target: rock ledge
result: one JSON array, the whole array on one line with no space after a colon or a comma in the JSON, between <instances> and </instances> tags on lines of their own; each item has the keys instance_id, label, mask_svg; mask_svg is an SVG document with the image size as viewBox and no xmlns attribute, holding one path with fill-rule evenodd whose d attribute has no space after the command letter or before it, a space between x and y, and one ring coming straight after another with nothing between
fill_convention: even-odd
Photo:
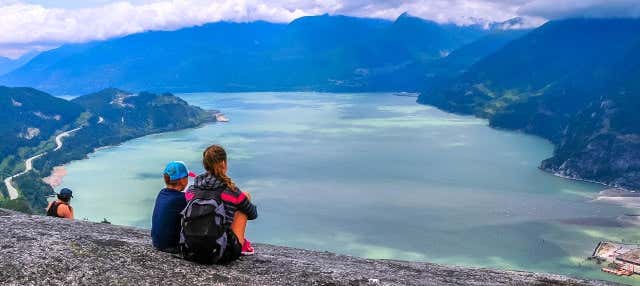
<instances>
[{"instance_id":1,"label":"rock ledge","mask_svg":"<svg viewBox=\"0 0 640 286\"><path fill-rule=\"evenodd\" d=\"M176 285L615 285L607 282L580 280L557 275L510 271L465 268L424 263L364 259L324 252L318 252L256 243L256 255L243 258L227 266L207 266L194 264L151 249L148 230L80 221L70 221L40 216L31 216L0 209L0 284L5 285Z\"/></svg>"}]
</instances>

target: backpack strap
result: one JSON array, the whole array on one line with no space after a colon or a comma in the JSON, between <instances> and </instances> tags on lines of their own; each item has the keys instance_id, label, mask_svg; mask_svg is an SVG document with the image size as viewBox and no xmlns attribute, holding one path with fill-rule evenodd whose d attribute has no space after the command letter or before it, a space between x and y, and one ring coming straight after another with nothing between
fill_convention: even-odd
<instances>
[{"instance_id":1,"label":"backpack strap","mask_svg":"<svg viewBox=\"0 0 640 286\"><path fill-rule=\"evenodd\" d=\"M194 196L193 199L214 199L219 200L220 198L220 194L226 187L222 186L224 187L219 187L215 189L211 190L204 190L196 188L193 188L193 192Z\"/></svg>"},{"instance_id":2,"label":"backpack strap","mask_svg":"<svg viewBox=\"0 0 640 286\"><path fill-rule=\"evenodd\" d=\"M57 201L52 202L47 211L47 216L58 217L59 217L57 213L58 208L60 204L60 202L56 200Z\"/></svg>"}]
</instances>

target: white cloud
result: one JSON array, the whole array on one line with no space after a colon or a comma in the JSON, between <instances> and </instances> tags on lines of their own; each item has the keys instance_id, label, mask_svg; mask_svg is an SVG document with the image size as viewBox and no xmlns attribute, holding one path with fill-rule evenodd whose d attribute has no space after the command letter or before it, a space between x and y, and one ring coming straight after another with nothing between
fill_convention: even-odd
<instances>
[{"instance_id":1,"label":"white cloud","mask_svg":"<svg viewBox=\"0 0 640 286\"><path fill-rule=\"evenodd\" d=\"M80 6L77 1L34 0L37 4L16 0L0 1L0 55L16 56L30 49L43 49L65 43L107 39L148 30L169 30L223 20L241 22L260 20L285 23L304 15L335 14L390 19L394 19L403 12L439 22L450 22L462 25L494 21L502 21L518 16L532 16L519 23L530 26L544 22L542 18L551 19L565 16L588 15L639 15L639 0L564 0L386 0L218 0L214 1L194 0L133 0L113 2L102 0L84 0Z\"/></svg>"},{"instance_id":2,"label":"white cloud","mask_svg":"<svg viewBox=\"0 0 640 286\"><path fill-rule=\"evenodd\" d=\"M464 25L477 23L479 21L503 21L517 16L516 11L520 6L509 1L473 0L416 0L412 1L390 1L393 5L383 5L377 2L381 1L361 1L362 5L353 5L348 9L341 9L339 12L352 15L373 17L389 19L393 19L405 11L413 15L438 22L445 23L449 22Z\"/></svg>"},{"instance_id":3,"label":"white cloud","mask_svg":"<svg viewBox=\"0 0 640 286\"><path fill-rule=\"evenodd\" d=\"M522 6L518 11L518 13L535 16L543 17L547 19L556 19L576 17L593 17L597 18L612 17L630 17L635 18L640 17L640 0L579 0L568 1L548 0L535 0Z\"/></svg>"},{"instance_id":4,"label":"white cloud","mask_svg":"<svg viewBox=\"0 0 640 286\"><path fill-rule=\"evenodd\" d=\"M24 49L40 46L48 46L64 43L106 39L149 30L169 30L211 22L226 20L239 22L259 19L274 22L287 22L299 17L315 13L314 8L307 11L270 5L263 1L245 0L203 1L199 0L176 0L172 1L162 1L136 5L124 1L105 4L94 7L73 9L49 8L39 5L20 2L0 3L0 53L15 55L19 45Z\"/></svg>"},{"instance_id":5,"label":"white cloud","mask_svg":"<svg viewBox=\"0 0 640 286\"><path fill-rule=\"evenodd\" d=\"M308 14L298 9L290 10L280 7L273 7L259 1L243 0L218 1L214 2L208 1L187 0L181 1L176 0L134 5L128 2L115 2L96 7L75 9L47 8L40 5L21 3L14 3L2 6L0 10L0 43L61 42L78 42L96 39L104 39L149 30L166 30L221 20L242 21L248 21L256 19L263 19L268 21L283 22Z\"/></svg>"},{"instance_id":6,"label":"white cloud","mask_svg":"<svg viewBox=\"0 0 640 286\"><path fill-rule=\"evenodd\" d=\"M241 22L245 21L262 20L274 22L289 22L296 18L307 15L316 15L326 13L392 19L406 11L414 15L442 22L453 22L463 24L472 23L477 17L492 20L504 20L514 16L517 6L511 4L506 10L501 3L478 0L393 1L365 0L348 1L344 0L277 0L273 1L259 0L223 0L213 1L191 0L162 0L134 4L128 1L109 3L97 2L94 6L75 8L46 7L42 4L34 4L18 1L8 1L0 2L0 53L14 57L28 49L36 49L64 43L106 39L149 30L169 30L223 20Z\"/></svg>"}]
</instances>

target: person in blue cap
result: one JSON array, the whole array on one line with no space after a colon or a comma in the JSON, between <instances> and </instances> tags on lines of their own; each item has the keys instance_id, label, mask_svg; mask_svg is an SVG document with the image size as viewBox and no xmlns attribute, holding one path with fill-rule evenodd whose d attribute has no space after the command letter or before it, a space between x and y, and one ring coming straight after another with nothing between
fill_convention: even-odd
<instances>
[{"instance_id":1,"label":"person in blue cap","mask_svg":"<svg viewBox=\"0 0 640 286\"><path fill-rule=\"evenodd\" d=\"M153 246L158 250L173 253L177 253L181 226L181 216L180 212L186 207L186 200L183 192L188 184L188 177L194 175L187 168L184 162L176 161L171 161L165 168L163 174L165 186L159 193L156 199L152 217L152 224L151 233Z\"/></svg>"},{"instance_id":2,"label":"person in blue cap","mask_svg":"<svg viewBox=\"0 0 640 286\"><path fill-rule=\"evenodd\" d=\"M48 206L46 210L47 216L57 217L62 218L70 219L74 219L73 209L69 203L73 196L71 190L67 188L62 188L57 195L57 200L51 202Z\"/></svg>"}]
</instances>

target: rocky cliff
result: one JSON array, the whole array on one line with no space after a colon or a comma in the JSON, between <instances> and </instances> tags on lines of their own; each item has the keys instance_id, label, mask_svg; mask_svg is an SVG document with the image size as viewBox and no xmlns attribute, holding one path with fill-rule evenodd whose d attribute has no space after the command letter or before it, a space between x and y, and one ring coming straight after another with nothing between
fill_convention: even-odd
<instances>
[{"instance_id":1,"label":"rocky cliff","mask_svg":"<svg viewBox=\"0 0 640 286\"><path fill-rule=\"evenodd\" d=\"M152 249L148 230L80 221L71 221L40 216L31 216L0 209L0 284L5 285L232 285L613 285L605 282L580 280L557 275L510 271L465 268L424 263L364 259L324 252L319 252L261 244L256 244L257 254L224 266L214 265L210 266L194 264Z\"/></svg>"}]
</instances>

